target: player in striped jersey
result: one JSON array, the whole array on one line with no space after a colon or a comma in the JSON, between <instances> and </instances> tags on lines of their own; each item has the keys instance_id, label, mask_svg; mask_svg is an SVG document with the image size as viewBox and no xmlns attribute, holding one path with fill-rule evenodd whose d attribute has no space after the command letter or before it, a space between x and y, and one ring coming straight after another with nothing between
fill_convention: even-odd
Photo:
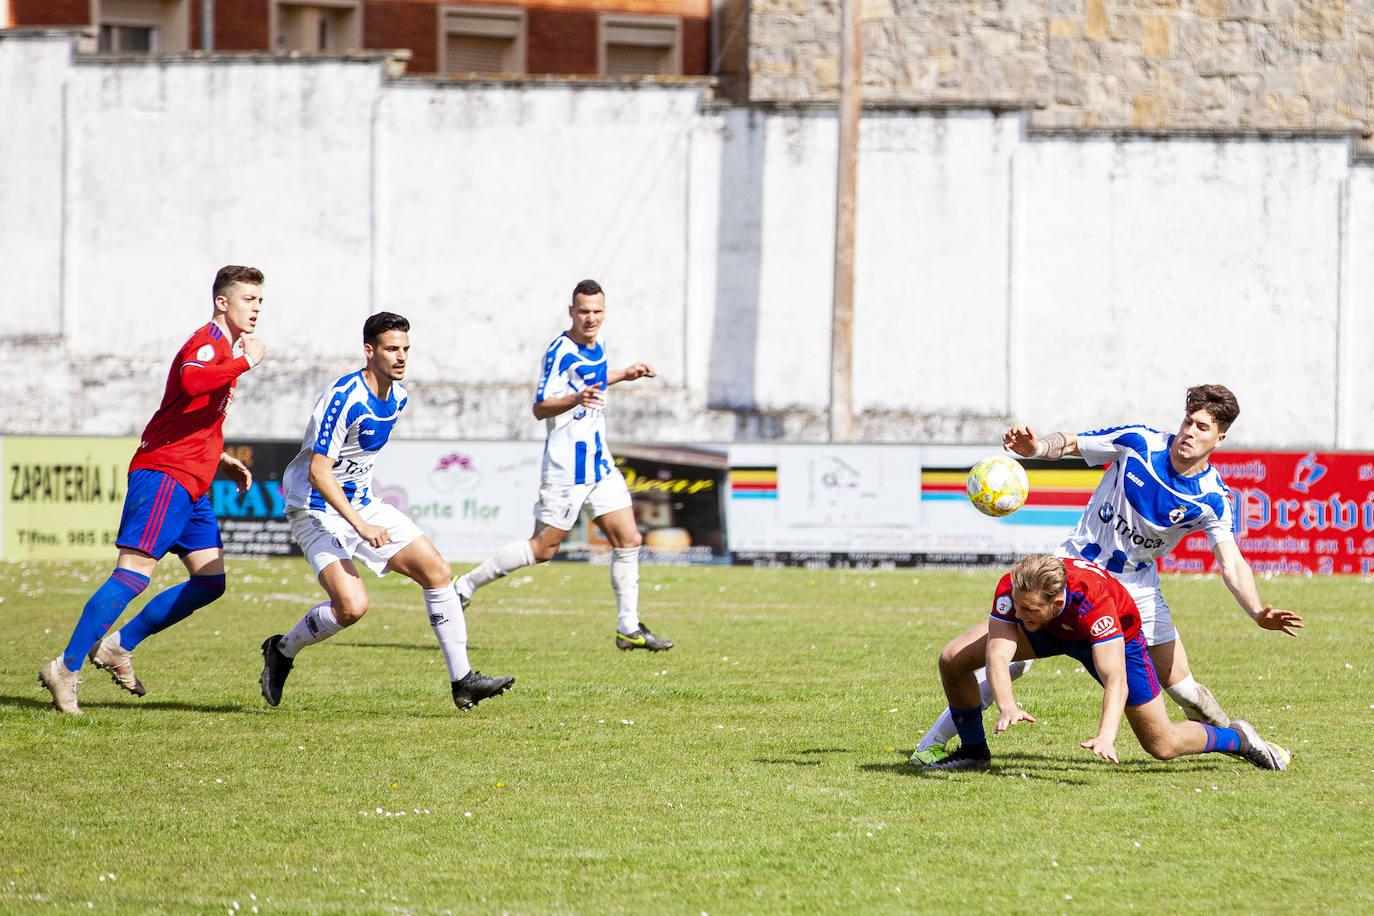
<instances>
[{"instance_id":1,"label":"player in striped jersey","mask_svg":"<svg viewBox=\"0 0 1374 916\"><path fill-rule=\"evenodd\" d=\"M1208 688L1194 680L1185 651L1160 590L1156 560L1168 554L1183 537L1200 531L1207 537L1225 584L1243 609L1262 628L1296 636L1303 619L1294 612L1262 604L1250 568L1235 542L1229 489L1209 461L1210 454L1221 444L1240 411L1233 393L1220 384L1190 387L1185 398L1185 415L1177 434L1171 435L1143 426L1123 426L1074 435L1057 432L1040 439L1026 426L1013 427L1004 434L1004 448L1022 457L1054 460L1080 454L1092 467L1112 463L1098 484L1079 523L1057 551L1062 556L1093 561L1121 580L1138 606L1149 653L1167 693L1190 719L1224 727L1230 720ZM920 741L912 762L928 762L943 753L943 745L955 732L947 712ZM1012 667L1013 678L1025 672L1023 662ZM977 626L964 636L980 639Z\"/></svg>"},{"instance_id":2,"label":"player in striped jersey","mask_svg":"<svg viewBox=\"0 0 1374 916\"><path fill-rule=\"evenodd\" d=\"M608 370L604 346L597 338L605 311L605 293L595 280L583 280L575 287L569 309L571 327L548 346L533 408L534 417L546 422L547 431L533 537L505 545L483 563L453 580L465 605L477 589L521 567L550 560L576 522L584 504L590 505L594 520L611 543L610 577L616 598L618 623L615 641L618 648L660 651L672 648L673 642L653 634L638 616L638 558L641 541L627 486L608 449L605 423L606 389L619 382L655 376L652 366L639 362L620 370Z\"/></svg>"},{"instance_id":3,"label":"player in striped jersey","mask_svg":"<svg viewBox=\"0 0 1374 916\"><path fill-rule=\"evenodd\" d=\"M272 707L280 703L284 683L300 650L328 638L361 619L368 609L368 597L354 558L379 576L394 570L417 582L422 588L429 619L446 660L453 702L464 711L510 687L513 677L489 678L472 669L467 654L467 630L462 606L450 580L451 568L406 513L372 495L373 466L408 401L402 381L409 352L409 322L400 315L383 311L368 318L363 328L365 367L336 381L316 402L300 450L283 475L283 492L292 533L329 598L311 608L288 634L271 636L261 644L264 664L260 680L262 695Z\"/></svg>"},{"instance_id":4,"label":"player in striped jersey","mask_svg":"<svg viewBox=\"0 0 1374 916\"><path fill-rule=\"evenodd\" d=\"M266 345L252 335L262 303L263 273L254 267L231 265L219 270L212 286L213 318L185 342L171 364L161 404L147 425L130 465L127 491L117 539L118 555L115 570L87 601L64 653L40 670L39 681L53 696L55 708L68 714L81 714L76 691L84 658L110 673L116 685L139 697L147 692L132 667L131 653L142 640L174 624L221 596L225 590L224 552L218 523L207 492L218 469L246 491L253 475L243 463L224 452L223 422L239 376L262 361ZM131 601L146 589L157 563L169 551L179 555L190 579L158 594L120 630L109 631Z\"/></svg>"}]
</instances>

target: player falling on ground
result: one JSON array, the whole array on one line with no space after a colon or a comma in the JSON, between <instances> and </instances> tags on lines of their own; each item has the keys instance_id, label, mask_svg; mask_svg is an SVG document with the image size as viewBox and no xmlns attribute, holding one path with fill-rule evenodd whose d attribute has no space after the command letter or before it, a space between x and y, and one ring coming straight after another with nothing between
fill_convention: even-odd
<instances>
[{"instance_id":1,"label":"player falling on ground","mask_svg":"<svg viewBox=\"0 0 1374 916\"><path fill-rule=\"evenodd\" d=\"M266 345L252 335L262 303L263 273L254 267L226 266L219 270L212 285L213 317L184 343L171 364L161 404L146 427L129 468L128 484L117 540L117 567L86 603L64 653L40 669L39 682L52 693L55 707L63 713L82 714L78 701L79 672L86 657L111 674L115 684L139 697L147 693L132 667L131 652L148 637L176 623L220 597L225 592L225 570L219 526L207 493L217 469L221 469L245 491L252 482L251 471L224 451L223 424L239 376L262 361ZM158 594L124 628L108 632L131 601L146 589L157 563L169 550L180 556L190 579Z\"/></svg>"},{"instance_id":2,"label":"player falling on ground","mask_svg":"<svg viewBox=\"0 0 1374 916\"><path fill-rule=\"evenodd\" d=\"M270 636L262 645L264 664L260 680L262 694L271 706L277 706L297 654L304 648L323 641L359 621L368 609L368 595L353 558L380 577L394 570L420 584L429 618L447 664L453 702L463 711L509 688L513 677L487 677L472 669L467 654L467 632L462 606L450 580L451 568L407 514L372 495L372 468L408 401L402 382L409 350L408 320L385 311L368 318L363 327L365 367L336 381L316 402L298 454L287 467L282 484L292 536L314 570L329 599L312 607L288 634Z\"/></svg>"},{"instance_id":3,"label":"player falling on ground","mask_svg":"<svg viewBox=\"0 0 1374 916\"><path fill-rule=\"evenodd\" d=\"M637 362L621 370L608 371L604 345L596 339L605 314L605 293L595 280L583 280L574 288L569 311L572 326L551 343L546 352L533 410L535 418L546 421L547 431L533 537L504 545L483 563L453 580L465 606L476 590L522 567L552 559L562 542L577 521L584 503L590 505L594 520L611 544L610 577L617 604L618 625L615 643L619 649L669 650L674 642L654 635L638 616L638 564L641 539L627 486L608 449L605 424L606 388L618 382L656 376L651 366Z\"/></svg>"},{"instance_id":4,"label":"player falling on ground","mask_svg":"<svg viewBox=\"0 0 1374 916\"><path fill-rule=\"evenodd\" d=\"M1092 466L1113 463L1098 484L1077 527L1057 551L1062 556L1094 561L1122 582L1136 602L1150 656L1166 691L1190 719L1224 727L1230 720L1208 689L1193 678L1186 653L1162 595L1156 560L1167 555L1182 538L1197 532L1205 533L1225 583L1239 604L1260 627L1295 636L1303 621L1298 614L1261 603L1250 567L1234 541L1232 506L1227 486L1209 462L1209 455L1220 445L1240 411L1234 395L1222 385L1203 385L1187 389L1184 418L1177 434L1171 435L1143 426L1124 426L1075 435L1057 432L1038 439L1027 426L1015 427L1004 433L1004 448L1022 457L1054 460L1079 454ZM927 763L946 754L945 745L956 731L948 710L920 741L911 762ZM960 639L979 642L986 636L986 622L968 631ZM1013 680L1029 668L1029 662L1017 662L1010 671ZM981 675L984 706L990 701L990 691Z\"/></svg>"},{"instance_id":5,"label":"player falling on ground","mask_svg":"<svg viewBox=\"0 0 1374 916\"><path fill-rule=\"evenodd\" d=\"M1021 721L1034 722L1035 718L1017 706L1008 667L1012 661L1066 654L1080 662L1103 687L1102 709L1097 734L1080 745L1100 758L1119 763L1115 743L1123 713L1144 750L1159 760L1210 752L1235 754L1262 769L1285 770L1290 757L1286 749L1261 739L1251 724L1238 718L1225 728L1194 721L1170 722L1140 628L1139 611L1123 585L1092 562L1035 554L1018 561L998 583L985 639L972 641L959 637L947 644L939 659L941 680L962 743L954 752L923 767L927 772L990 768L990 760L982 719L983 706L974 671L986 665L998 713L995 734Z\"/></svg>"}]
</instances>

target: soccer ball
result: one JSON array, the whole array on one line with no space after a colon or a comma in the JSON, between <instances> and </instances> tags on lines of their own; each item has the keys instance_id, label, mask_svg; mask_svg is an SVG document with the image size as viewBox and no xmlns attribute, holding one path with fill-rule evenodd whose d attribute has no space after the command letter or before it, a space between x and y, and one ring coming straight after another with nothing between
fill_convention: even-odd
<instances>
[{"instance_id":1,"label":"soccer ball","mask_svg":"<svg viewBox=\"0 0 1374 916\"><path fill-rule=\"evenodd\" d=\"M1028 497L1029 483L1026 472L1016 460L1005 455L995 455L979 461L969 472L966 484L967 494L974 507L984 514L995 517L1005 516L1019 509Z\"/></svg>"}]
</instances>

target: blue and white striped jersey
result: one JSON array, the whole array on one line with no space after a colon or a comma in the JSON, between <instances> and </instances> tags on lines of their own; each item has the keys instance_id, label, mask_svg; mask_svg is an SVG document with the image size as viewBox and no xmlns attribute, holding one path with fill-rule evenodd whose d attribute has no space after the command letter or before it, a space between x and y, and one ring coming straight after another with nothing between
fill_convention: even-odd
<instances>
[{"instance_id":1,"label":"blue and white striped jersey","mask_svg":"<svg viewBox=\"0 0 1374 916\"><path fill-rule=\"evenodd\" d=\"M1234 516L1228 488L1214 467L1190 477L1177 474L1170 463L1169 451L1174 435L1143 426L1126 426L1081 433L1077 437L1078 450L1091 467L1113 462L1096 487L1078 525L1061 547L1069 555L1092 561L1114 573L1130 573L1153 568L1157 558L1167 555L1182 538L1199 530L1205 533L1212 548L1219 542L1234 541Z\"/></svg>"},{"instance_id":2,"label":"blue and white striped jersey","mask_svg":"<svg viewBox=\"0 0 1374 916\"><path fill-rule=\"evenodd\" d=\"M601 406L590 408L578 406L546 420L547 434L542 466L542 482L563 485L594 483L613 470L614 463L605 439L605 400ZM565 333L554 340L546 350L541 377L534 402L570 395L599 382L604 399L607 386L607 363L603 342L597 341L588 347L581 346Z\"/></svg>"},{"instance_id":3,"label":"blue and white striped jersey","mask_svg":"<svg viewBox=\"0 0 1374 916\"><path fill-rule=\"evenodd\" d=\"M372 471L377 455L387 442L401 411L407 404L406 392L401 382L393 382L387 400L381 400L367 387L360 370L337 380L317 401L304 435L301 450L289 464L283 476L282 487L287 510L311 509L339 515L309 482L309 470L313 454L326 455L334 460L333 471L351 505L360 509L371 502Z\"/></svg>"}]
</instances>

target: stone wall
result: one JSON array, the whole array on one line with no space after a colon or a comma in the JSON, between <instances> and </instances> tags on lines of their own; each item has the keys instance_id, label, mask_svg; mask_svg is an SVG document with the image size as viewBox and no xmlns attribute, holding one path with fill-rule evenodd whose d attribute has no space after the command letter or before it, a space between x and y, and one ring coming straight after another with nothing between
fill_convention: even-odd
<instances>
[{"instance_id":1,"label":"stone wall","mask_svg":"<svg viewBox=\"0 0 1374 916\"><path fill-rule=\"evenodd\" d=\"M571 284L592 275L608 289L606 340L614 366L646 360L659 376L613 389L614 442L823 441L827 436L837 129L833 106L719 105L702 82L611 84L557 80L463 82L388 75L387 56L165 55L138 59L74 54L71 35L0 33L0 428L0 433L137 434L159 401L170 355L209 314L209 280L223 263L255 264L267 273L263 365L243 377L226 429L237 437L297 438L320 390L361 363L360 326L367 315L386 308L413 322L406 437L540 439L529 405L545 347L566 325ZM857 439L888 442L992 443L1012 418L1045 429L1082 429L1131 420L1173 425L1187 384L1221 380L1245 407L1228 445L1374 450L1374 164L1351 162L1349 138L1027 135L1025 111L897 108L866 112L860 126L855 268L853 391Z\"/></svg>"},{"instance_id":2,"label":"stone wall","mask_svg":"<svg viewBox=\"0 0 1374 916\"><path fill-rule=\"evenodd\" d=\"M1366 153L1374 126L1370 73L1374 60L1374 4L1329 0L862 0L863 90L865 101L941 105L1005 105L1030 108L1030 129L1342 133L1360 137ZM748 99L759 101L811 102L834 99L837 90L839 5L837 0L752 0Z\"/></svg>"}]
</instances>

